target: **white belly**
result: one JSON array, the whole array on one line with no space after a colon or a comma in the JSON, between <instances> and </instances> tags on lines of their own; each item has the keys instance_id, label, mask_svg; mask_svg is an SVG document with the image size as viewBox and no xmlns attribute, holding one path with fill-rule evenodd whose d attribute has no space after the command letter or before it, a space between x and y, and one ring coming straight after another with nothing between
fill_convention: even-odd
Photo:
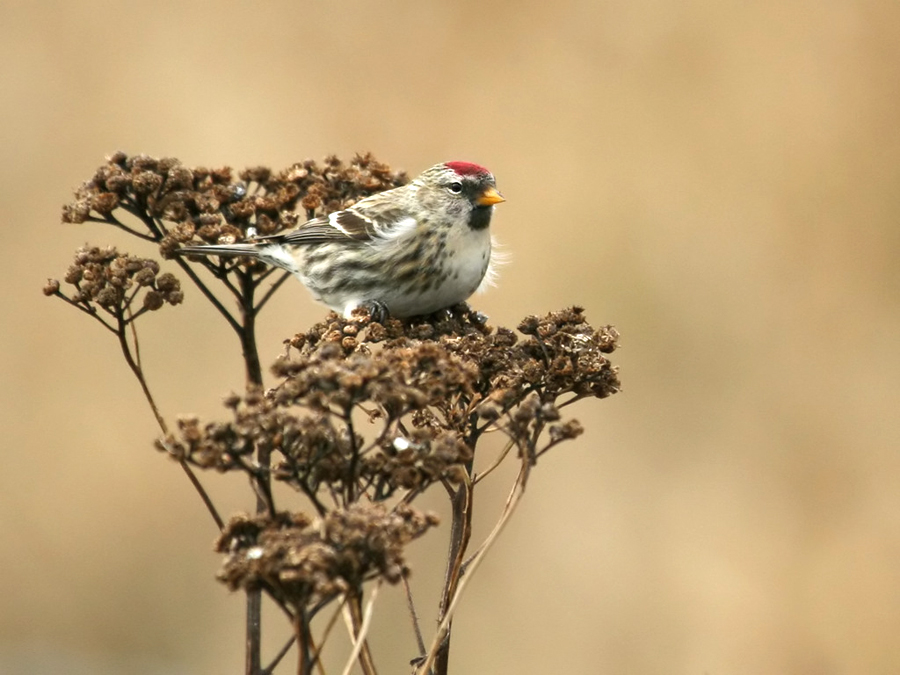
<instances>
[{"instance_id":1,"label":"white belly","mask_svg":"<svg viewBox=\"0 0 900 675\"><path fill-rule=\"evenodd\" d=\"M443 309L467 300L483 283L491 280L492 240L488 230L475 231L467 228L463 231L449 233L441 257L442 262L438 269L423 271L420 277L426 281L409 284L397 283L396 279L387 279L375 298L386 305L390 314L398 318L427 314ZM362 303L373 298L344 297L338 310L347 315ZM421 261L421 265L434 263Z\"/></svg>"}]
</instances>

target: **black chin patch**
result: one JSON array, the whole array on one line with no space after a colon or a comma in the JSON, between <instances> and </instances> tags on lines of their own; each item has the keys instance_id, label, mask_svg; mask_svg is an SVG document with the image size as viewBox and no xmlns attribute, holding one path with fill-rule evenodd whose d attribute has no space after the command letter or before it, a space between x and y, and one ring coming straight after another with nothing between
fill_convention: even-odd
<instances>
[{"instance_id":1,"label":"black chin patch","mask_svg":"<svg viewBox=\"0 0 900 675\"><path fill-rule=\"evenodd\" d=\"M475 206L472 210L469 221L469 227L474 230L481 230L486 228L489 226L492 214L492 206Z\"/></svg>"}]
</instances>

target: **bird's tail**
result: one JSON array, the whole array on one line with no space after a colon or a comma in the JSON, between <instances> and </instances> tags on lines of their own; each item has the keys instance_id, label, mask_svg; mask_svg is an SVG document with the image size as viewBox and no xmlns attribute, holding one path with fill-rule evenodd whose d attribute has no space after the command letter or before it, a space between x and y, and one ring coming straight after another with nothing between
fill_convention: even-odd
<instances>
[{"instance_id":1,"label":"bird's tail","mask_svg":"<svg viewBox=\"0 0 900 675\"><path fill-rule=\"evenodd\" d=\"M250 244L224 244L222 245L212 245L184 246L176 250L176 253L183 255L213 255L223 257L227 257L246 256L254 258L259 258L259 250L257 246Z\"/></svg>"}]
</instances>

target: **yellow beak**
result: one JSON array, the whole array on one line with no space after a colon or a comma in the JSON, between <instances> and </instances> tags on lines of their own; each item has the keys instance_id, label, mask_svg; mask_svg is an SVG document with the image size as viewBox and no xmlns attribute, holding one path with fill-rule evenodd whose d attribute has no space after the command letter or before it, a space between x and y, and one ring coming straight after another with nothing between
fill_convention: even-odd
<instances>
[{"instance_id":1,"label":"yellow beak","mask_svg":"<svg viewBox=\"0 0 900 675\"><path fill-rule=\"evenodd\" d=\"M495 188L491 187L487 189L475 200L478 205L485 206L493 205L505 201L504 197Z\"/></svg>"}]
</instances>

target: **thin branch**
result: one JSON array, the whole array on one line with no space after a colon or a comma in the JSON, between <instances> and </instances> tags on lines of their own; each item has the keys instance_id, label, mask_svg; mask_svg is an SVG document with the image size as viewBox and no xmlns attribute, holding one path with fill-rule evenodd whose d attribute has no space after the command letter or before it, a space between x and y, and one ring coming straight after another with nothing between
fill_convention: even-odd
<instances>
[{"instance_id":1,"label":"thin branch","mask_svg":"<svg viewBox=\"0 0 900 675\"><path fill-rule=\"evenodd\" d=\"M508 414L511 410L519 405L533 392L541 392L541 385L537 384L533 384L524 388L515 399L501 409L501 414ZM488 420L480 427L475 427L478 434L483 432L494 423L494 420Z\"/></svg>"},{"instance_id":2,"label":"thin branch","mask_svg":"<svg viewBox=\"0 0 900 675\"><path fill-rule=\"evenodd\" d=\"M556 403L557 410L565 407L584 399L588 396L584 394L574 394L572 397L561 403Z\"/></svg>"},{"instance_id":3,"label":"thin branch","mask_svg":"<svg viewBox=\"0 0 900 675\"><path fill-rule=\"evenodd\" d=\"M236 333L241 334L242 327L231 313L209 289L199 277L188 262L179 257L173 259L189 277L207 299L219 312Z\"/></svg>"},{"instance_id":4,"label":"thin branch","mask_svg":"<svg viewBox=\"0 0 900 675\"><path fill-rule=\"evenodd\" d=\"M120 197L119 206L125 211L138 218L147 228L151 233L153 241L160 241L167 231L161 223L148 214L145 206L125 196Z\"/></svg>"},{"instance_id":5,"label":"thin branch","mask_svg":"<svg viewBox=\"0 0 900 675\"><path fill-rule=\"evenodd\" d=\"M150 391L142 370L140 366L133 357L130 346L127 339L125 318L120 309L117 314L118 326L116 333L119 340L121 350L126 361L139 383L147 401L150 406L156 420L164 435L168 435L168 429L164 419L161 414Z\"/></svg>"},{"instance_id":6,"label":"thin branch","mask_svg":"<svg viewBox=\"0 0 900 675\"><path fill-rule=\"evenodd\" d=\"M292 635L276 655L270 665L261 671L261 675L271 675L274 671L275 668L281 661L296 641L296 636Z\"/></svg>"},{"instance_id":7,"label":"thin branch","mask_svg":"<svg viewBox=\"0 0 900 675\"><path fill-rule=\"evenodd\" d=\"M125 305L127 309L129 316L125 323L129 325L131 331L134 348L135 361L139 369L143 372L140 352L140 348L138 336L136 328L133 322L136 316L131 310L130 303L130 299Z\"/></svg>"},{"instance_id":8,"label":"thin branch","mask_svg":"<svg viewBox=\"0 0 900 675\"><path fill-rule=\"evenodd\" d=\"M563 436L563 437L550 441L544 448L536 452L534 456L535 460L543 455L548 451L554 447L567 440L569 440L569 436Z\"/></svg>"},{"instance_id":9,"label":"thin branch","mask_svg":"<svg viewBox=\"0 0 900 675\"><path fill-rule=\"evenodd\" d=\"M125 320L124 316L119 316L120 328L116 332L124 358L138 381L164 437L169 434L167 425L157 406L144 376L140 361L139 343L136 328L132 322L131 330L135 347L135 354L133 358L127 339ZM214 505L211 499L199 480L183 458L179 458L179 463L209 512L220 532L224 526L224 522Z\"/></svg>"},{"instance_id":10,"label":"thin branch","mask_svg":"<svg viewBox=\"0 0 900 675\"><path fill-rule=\"evenodd\" d=\"M200 497L217 526L220 531L224 528L224 522L219 514L207 492L200 482L196 475L184 459L179 459L179 463L193 486L198 493Z\"/></svg>"},{"instance_id":11,"label":"thin branch","mask_svg":"<svg viewBox=\"0 0 900 675\"><path fill-rule=\"evenodd\" d=\"M108 214L105 218L98 218L94 216L88 216L85 220L88 222L93 222L112 225L117 228L122 230L131 235L143 240L152 242L157 240L154 236L146 234L131 228L115 218L112 214Z\"/></svg>"},{"instance_id":12,"label":"thin branch","mask_svg":"<svg viewBox=\"0 0 900 675\"><path fill-rule=\"evenodd\" d=\"M241 344L248 390L251 386L262 387L262 376L255 332L255 317L252 310L255 287L249 274L239 273L238 278L241 283L241 293L238 298L240 303L242 323L232 320ZM261 665L261 592L257 589L247 591L246 616L246 671L248 675L258 675ZM264 443L256 447L256 460L261 472L255 480L251 479L253 486L257 488L256 514L268 513L274 516L275 512L274 499L271 490L270 465L270 450ZM298 673L309 673L309 628L308 617L302 608L298 608L294 624L298 647Z\"/></svg>"},{"instance_id":13,"label":"thin branch","mask_svg":"<svg viewBox=\"0 0 900 675\"><path fill-rule=\"evenodd\" d=\"M348 505L356 500L355 489L357 480L356 473L360 455L355 429L352 418L352 406L349 409L344 411L342 416L350 441L350 449L351 455L347 470L347 475L345 479L346 499Z\"/></svg>"},{"instance_id":14,"label":"thin branch","mask_svg":"<svg viewBox=\"0 0 900 675\"><path fill-rule=\"evenodd\" d=\"M324 630L318 648L312 653L312 665L316 665L324 675L324 670L321 664L321 653L339 616L341 616L347 601L346 595L341 595L341 601L329 620Z\"/></svg>"},{"instance_id":15,"label":"thin branch","mask_svg":"<svg viewBox=\"0 0 900 675\"><path fill-rule=\"evenodd\" d=\"M238 273L238 279L240 283L240 294L239 298L242 316L242 325L239 331L246 368L246 376L248 384L262 387L263 382L262 373L255 334L256 316L253 309L256 285L251 273L243 271ZM268 461L267 457L259 456L259 464L267 468Z\"/></svg>"},{"instance_id":16,"label":"thin branch","mask_svg":"<svg viewBox=\"0 0 900 675\"><path fill-rule=\"evenodd\" d=\"M412 489L407 492L400 500L397 505L407 505L411 503L416 497L423 493L428 486L428 484L424 484Z\"/></svg>"},{"instance_id":17,"label":"thin branch","mask_svg":"<svg viewBox=\"0 0 900 675\"><path fill-rule=\"evenodd\" d=\"M466 481L458 486L455 492L451 492L452 515L448 561L439 606L438 620L443 621L447 616L461 578L464 558L471 536L471 529L473 486L471 482L471 462L468 462ZM446 675L449 658L449 641L445 639L449 634L449 621L446 632L438 648L439 652L437 672L441 675Z\"/></svg>"},{"instance_id":18,"label":"thin branch","mask_svg":"<svg viewBox=\"0 0 900 675\"><path fill-rule=\"evenodd\" d=\"M341 675L350 675L354 663L358 658L365 675L376 675L370 654L364 659L364 654L368 652L366 638L370 625L375 603L382 581L379 577L378 582L373 589L363 615L361 624L357 631L356 624L359 617L354 617L351 608L352 598L350 603L344 605L344 616L353 641L353 648Z\"/></svg>"},{"instance_id":19,"label":"thin branch","mask_svg":"<svg viewBox=\"0 0 900 675\"><path fill-rule=\"evenodd\" d=\"M237 300L241 305L246 300L242 289L240 289L230 280L228 275L232 272L236 272L240 276L241 271L236 264L227 269L225 262L220 262L218 266L214 265L210 262L208 262L209 269L213 270L214 275Z\"/></svg>"},{"instance_id":20,"label":"thin branch","mask_svg":"<svg viewBox=\"0 0 900 675\"><path fill-rule=\"evenodd\" d=\"M310 665L308 645L308 641L305 639L308 635L308 624L305 616L302 610L298 608L294 621L295 636L298 644L298 664L297 671L299 675L307 675L310 671ZM251 603L250 601L254 596L248 591L248 632L250 627L250 618L249 614ZM248 658L255 651L248 646ZM259 652L258 643L255 652L258 656ZM259 638L259 634L257 634L257 641ZM252 671L254 674L259 671Z\"/></svg>"},{"instance_id":21,"label":"thin branch","mask_svg":"<svg viewBox=\"0 0 900 675\"><path fill-rule=\"evenodd\" d=\"M394 424L399 418L385 415L383 418L384 422L382 429L376 437L366 446L360 452L360 456L364 456L382 445L393 428ZM372 420L370 413L360 404L356 404L357 408L370 417L370 423Z\"/></svg>"},{"instance_id":22,"label":"thin branch","mask_svg":"<svg viewBox=\"0 0 900 675\"><path fill-rule=\"evenodd\" d=\"M417 643L419 657L424 658L425 654L425 646L418 615L416 610L409 583L408 577L404 575L402 579L407 600L407 603Z\"/></svg>"},{"instance_id":23,"label":"thin branch","mask_svg":"<svg viewBox=\"0 0 900 675\"><path fill-rule=\"evenodd\" d=\"M514 440L510 438L501 452L492 464L484 471L476 475L473 479L473 485L475 485L485 478L491 473L504 461L510 450L515 445Z\"/></svg>"},{"instance_id":24,"label":"thin branch","mask_svg":"<svg viewBox=\"0 0 900 675\"><path fill-rule=\"evenodd\" d=\"M522 496L530 469L527 459L522 462L518 476L507 499L505 507L498 521L491 532L467 566L466 573L461 579L451 602L445 615L442 619L437 632L431 644L427 657L417 668L415 674L422 675L428 672L435 660L449 632L451 621L463 592L468 582L483 559L486 553L493 544L512 515Z\"/></svg>"},{"instance_id":25,"label":"thin branch","mask_svg":"<svg viewBox=\"0 0 900 675\"><path fill-rule=\"evenodd\" d=\"M268 301L281 286L284 282L293 275L289 272L285 271L279 279L272 283L272 284L263 295L255 307L255 312L258 314Z\"/></svg>"},{"instance_id":26,"label":"thin branch","mask_svg":"<svg viewBox=\"0 0 900 675\"><path fill-rule=\"evenodd\" d=\"M279 272L283 273L287 272L284 269L272 266L267 266L267 268L256 277L257 282L260 283L267 279L274 274Z\"/></svg>"},{"instance_id":27,"label":"thin branch","mask_svg":"<svg viewBox=\"0 0 900 675\"><path fill-rule=\"evenodd\" d=\"M61 291L57 290L53 294L72 306L87 314L98 321L102 325L111 332L115 334L118 332L115 327L105 321L96 311L92 306L86 307L80 303L72 300L63 294Z\"/></svg>"},{"instance_id":28,"label":"thin branch","mask_svg":"<svg viewBox=\"0 0 900 675\"><path fill-rule=\"evenodd\" d=\"M129 318L127 323L131 324L139 317L150 310L146 307L142 307L132 314Z\"/></svg>"},{"instance_id":29,"label":"thin branch","mask_svg":"<svg viewBox=\"0 0 900 675\"><path fill-rule=\"evenodd\" d=\"M327 510L318 498L315 490L310 487L307 482L309 472L307 471L303 478L301 478L298 471L294 470L294 474L297 478L296 484L307 497L316 510L317 514L321 517L325 515Z\"/></svg>"}]
</instances>

